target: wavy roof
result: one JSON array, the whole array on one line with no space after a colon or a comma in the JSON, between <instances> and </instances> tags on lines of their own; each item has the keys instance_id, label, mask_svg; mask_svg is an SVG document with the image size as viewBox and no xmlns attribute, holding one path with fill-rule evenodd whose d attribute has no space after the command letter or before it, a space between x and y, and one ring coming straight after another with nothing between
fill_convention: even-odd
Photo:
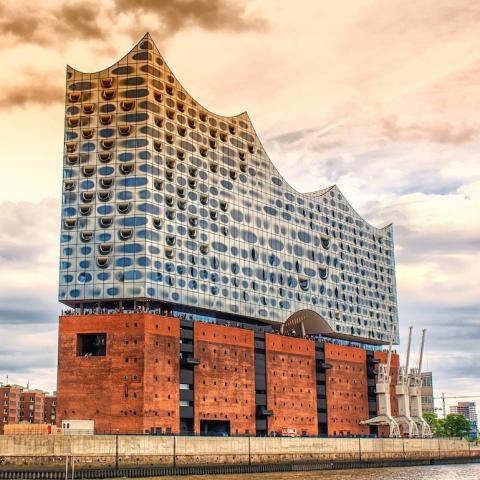
<instances>
[{"instance_id":1,"label":"wavy roof","mask_svg":"<svg viewBox=\"0 0 480 480\"><path fill-rule=\"evenodd\" d=\"M348 206L351 215L362 222L364 222L367 229L386 232L392 228L391 223L383 227L376 227L367 221L353 208L337 185L332 185L325 188L310 192L300 192L293 187L289 183L278 170L273 162L270 158L259 137L247 112L245 111L236 115L229 116L223 115L210 111L194 99L194 97L186 90L173 73L153 40L148 31L131 50L118 61L110 66L95 72L81 72L67 64L67 71L74 72L79 75L85 76L102 74L119 65L128 63L128 57L137 50L139 46L145 42L149 42L152 51L159 57L163 63L163 67L173 77L176 87L183 91L192 104L194 104L211 116L228 121L229 120L243 120L248 124L255 137L255 141L263 152L272 170L285 184L292 193L298 196L317 200L332 192L338 197L339 196Z\"/></svg>"}]
</instances>

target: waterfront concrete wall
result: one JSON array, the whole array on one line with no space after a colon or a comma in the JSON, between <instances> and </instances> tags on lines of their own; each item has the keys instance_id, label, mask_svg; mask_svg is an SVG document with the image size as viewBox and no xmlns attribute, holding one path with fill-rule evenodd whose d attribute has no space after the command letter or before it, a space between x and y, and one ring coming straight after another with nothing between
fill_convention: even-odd
<instances>
[{"instance_id":1,"label":"waterfront concrete wall","mask_svg":"<svg viewBox=\"0 0 480 480\"><path fill-rule=\"evenodd\" d=\"M64 465L66 456L73 456L78 468L99 468L114 467L117 462L119 466L150 466L244 464L300 463L317 462L392 460L433 460L456 458L480 457L480 447L476 447L463 440L447 439L392 439L324 438L197 437L119 436L40 436L0 436L0 468L59 468Z\"/></svg>"}]
</instances>

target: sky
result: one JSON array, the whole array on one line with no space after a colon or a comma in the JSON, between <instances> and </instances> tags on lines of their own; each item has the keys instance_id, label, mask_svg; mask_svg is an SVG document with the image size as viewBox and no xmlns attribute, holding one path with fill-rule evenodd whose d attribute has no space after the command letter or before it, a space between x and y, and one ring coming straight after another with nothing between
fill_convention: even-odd
<instances>
[{"instance_id":1,"label":"sky","mask_svg":"<svg viewBox=\"0 0 480 480\"><path fill-rule=\"evenodd\" d=\"M480 3L474 0L401 0L272 1L183 0L21 1L0 0L0 165L0 380L54 391L56 380L58 305L57 296L65 73L66 63L81 71L97 71L113 64L149 31L176 77L201 105L218 114L233 115L247 110L272 161L291 185L303 192L337 184L358 212L376 227L394 223L401 337L400 353L404 351L408 325L414 325L414 349L417 353L422 327L427 329L424 369L433 370L435 395L480 395L480 152L479 148L480 74Z\"/></svg>"}]
</instances>

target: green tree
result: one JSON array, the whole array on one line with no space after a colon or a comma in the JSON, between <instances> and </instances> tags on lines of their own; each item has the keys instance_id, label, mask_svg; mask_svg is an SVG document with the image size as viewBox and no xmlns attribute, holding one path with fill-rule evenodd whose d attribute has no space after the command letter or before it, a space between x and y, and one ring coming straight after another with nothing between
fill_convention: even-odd
<instances>
[{"instance_id":1,"label":"green tree","mask_svg":"<svg viewBox=\"0 0 480 480\"><path fill-rule=\"evenodd\" d=\"M469 421L462 415L456 414L448 414L445 420L444 428L445 436L454 437L467 437L471 430L471 425Z\"/></svg>"},{"instance_id":2,"label":"green tree","mask_svg":"<svg viewBox=\"0 0 480 480\"><path fill-rule=\"evenodd\" d=\"M433 412L424 412L423 417L429 425L434 436L438 437L445 436L444 432L444 428L445 420L437 418L437 414Z\"/></svg>"}]
</instances>

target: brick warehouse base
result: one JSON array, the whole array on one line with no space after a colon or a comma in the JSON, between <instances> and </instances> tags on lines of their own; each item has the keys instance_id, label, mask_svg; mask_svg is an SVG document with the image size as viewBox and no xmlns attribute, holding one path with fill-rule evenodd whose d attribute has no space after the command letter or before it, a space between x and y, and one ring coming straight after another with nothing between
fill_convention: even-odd
<instances>
[{"instance_id":1,"label":"brick warehouse base","mask_svg":"<svg viewBox=\"0 0 480 480\"><path fill-rule=\"evenodd\" d=\"M301 435L350 435L371 433L367 427L358 425L359 421L373 415L372 404L367 393L367 356L365 350L263 332L261 328L253 329L198 322L146 313L129 314L98 314L61 316L59 320L58 395L57 421L78 419L95 421L95 433L142 434L146 433L217 434L223 432L233 435L270 435L280 432L282 428L294 428Z\"/></svg>"}]
</instances>

